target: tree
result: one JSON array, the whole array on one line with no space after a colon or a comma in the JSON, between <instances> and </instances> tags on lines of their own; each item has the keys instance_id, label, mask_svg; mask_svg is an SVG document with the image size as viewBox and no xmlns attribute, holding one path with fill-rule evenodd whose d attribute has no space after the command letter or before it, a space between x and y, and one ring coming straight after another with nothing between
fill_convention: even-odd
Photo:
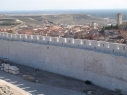
<instances>
[{"instance_id":1,"label":"tree","mask_svg":"<svg viewBox=\"0 0 127 95\"><path fill-rule=\"evenodd\" d=\"M127 24L125 29L127 30Z\"/></svg>"},{"instance_id":2,"label":"tree","mask_svg":"<svg viewBox=\"0 0 127 95\"><path fill-rule=\"evenodd\" d=\"M103 35L104 35L105 29L104 25L102 29L101 30L101 31L98 32Z\"/></svg>"},{"instance_id":3,"label":"tree","mask_svg":"<svg viewBox=\"0 0 127 95\"><path fill-rule=\"evenodd\" d=\"M111 29L113 29L113 25L111 23Z\"/></svg>"},{"instance_id":4,"label":"tree","mask_svg":"<svg viewBox=\"0 0 127 95\"><path fill-rule=\"evenodd\" d=\"M119 27L117 23L113 28L114 29L119 29Z\"/></svg>"}]
</instances>

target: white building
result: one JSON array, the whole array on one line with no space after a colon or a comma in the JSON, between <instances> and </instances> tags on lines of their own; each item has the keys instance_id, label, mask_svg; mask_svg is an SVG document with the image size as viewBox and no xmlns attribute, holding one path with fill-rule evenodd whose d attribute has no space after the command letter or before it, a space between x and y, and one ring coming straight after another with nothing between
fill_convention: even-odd
<instances>
[{"instance_id":1,"label":"white building","mask_svg":"<svg viewBox=\"0 0 127 95\"><path fill-rule=\"evenodd\" d=\"M122 24L122 14L118 13L117 16L117 24L120 25Z\"/></svg>"},{"instance_id":2,"label":"white building","mask_svg":"<svg viewBox=\"0 0 127 95\"><path fill-rule=\"evenodd\" d=\"M97 29L98 24L94 22L92 22L91 28L93 29Z\"/></svg>"},{"instance_id":3,"label":"white building","mask_svg":"<svg viewBox=\"0 0 127 95\"><path fill-rule=\"evenodd\" d=\"M118 13L117 16L117 23L121 29L127 29L127 22L123 22L122 19L122 14Z\"/></svg>"}]
</instances>

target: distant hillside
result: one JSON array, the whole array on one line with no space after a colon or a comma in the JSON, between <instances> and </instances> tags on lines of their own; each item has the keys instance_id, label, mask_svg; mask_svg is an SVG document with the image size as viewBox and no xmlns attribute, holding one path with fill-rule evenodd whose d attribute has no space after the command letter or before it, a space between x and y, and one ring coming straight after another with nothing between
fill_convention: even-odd
<instances>
[{"instance_id":1,"label":"distant hillside","mask_svg":"<svg viewBox=\"0 0 127 95\"><path fill-rule=\"evenodd\" d=\"M11 18L9 16L0 14L0 19L5 18Z\"/></svg>"},{"instance_id":2,"label":"distant hillside","mask_svg":"<svg viewBox=\"0 0 127 95\"><path fill-rule=\"evenodd\" d=\"M37 15L23 16L11 16L12 18L16 18L26 23L27 24L42 24L42 20L47 20L54 23L69 24L83 24L88 23L95 22L99 24L116 23L115 22L115 20L113 21L110 20L108 21L104 19L98 18L93 16L81 14L65 14L61 15Z\"/></svg>"}]
</instances>

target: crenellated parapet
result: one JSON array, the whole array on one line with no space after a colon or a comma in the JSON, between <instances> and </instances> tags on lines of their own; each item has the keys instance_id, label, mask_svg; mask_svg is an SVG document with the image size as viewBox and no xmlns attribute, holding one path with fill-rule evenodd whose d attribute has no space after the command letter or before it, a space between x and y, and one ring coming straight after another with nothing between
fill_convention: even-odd
<instances>
[{"instance_id":1,"label":"crenellated parapet","mask_svg":"<svg viewBox=\"0 0 127 95\"><path fill-rule=\"evenodd\" d=\"M0 39L2 39L12 41L20 41L34 43L38 43L48 45L56 45L61 46L74 48L81 49L86 49L100 52L109 53L115 54L121 56L127 56L127 45L125 44L113 43L101 41L92 40L80 39L66 38L58 37L42 36L38 35L34 35L18 34L14 34L3 32L1 32L0 35Z\"/></svg>"}]
</instances>

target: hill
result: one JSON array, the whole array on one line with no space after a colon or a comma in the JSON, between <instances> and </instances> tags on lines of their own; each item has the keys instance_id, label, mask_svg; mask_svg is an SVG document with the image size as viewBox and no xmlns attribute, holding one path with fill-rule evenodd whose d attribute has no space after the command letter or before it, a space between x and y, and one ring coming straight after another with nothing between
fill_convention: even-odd
<instances>
[{"instance_id":1,"label":"hill","mask_svg":"<svg viewBox=\"0 0 127 95\"><path fill-rule=\"evenodd\" d=\"M112 23L116 23L116 21L114 20L108 20L92 16L88 15L80 14L62 14L58 15L29 15L25 16L27 15L22 16L24 15L14 16L10 16L11 18L15 18L20 20L26 23L27 24L36 24L34 25L38 24L41 25L43 20L47 20L54 23L67 24L83 24L88 23L95 22L99 24L105 24Z\"/></svg>"}]
</instances>

